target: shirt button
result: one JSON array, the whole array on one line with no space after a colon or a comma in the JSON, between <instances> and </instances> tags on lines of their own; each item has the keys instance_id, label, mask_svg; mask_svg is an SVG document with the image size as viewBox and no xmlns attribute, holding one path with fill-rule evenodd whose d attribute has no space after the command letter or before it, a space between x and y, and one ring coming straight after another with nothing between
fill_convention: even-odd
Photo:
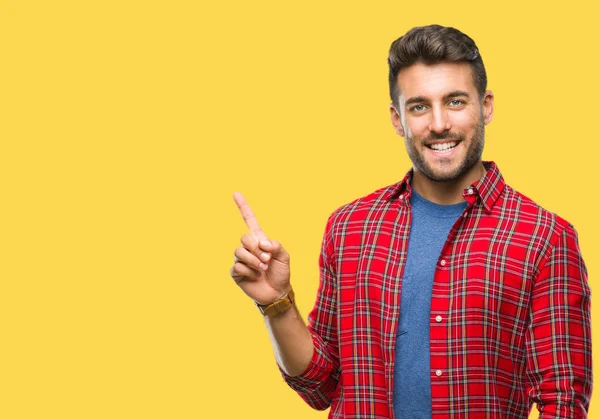
<instances>
[{"instance_id":1,"label":"shirt button","mask_svg":"<svg viewBox=\"0 0 600 419\"><path fill-rule=\"evenodd\" d=\"M472 188L468 188L467 190L467 194L470 195L474 194L473 193L473 189Z\"/></svg>"},{"instance_id":2,"label":"shirt button","mask_svg":"<svg viewBox=\"0 0 600 419\"><path fill-rule=\"evenodd\" d=\"M467 217L468 213L465 212L463 215L463 217Z\"/></svg>"},{"instance_id":3,"label":"shirt button","mask_svg":"<svg viewBox=\"0 0 600 419\"><path fill-rule=\"evenodd\" d=\"M438 369L437 371L436 369L436 376L440 377L442 375L442 371Z\"/></svg>"},{"instance_id":4,"label":"shirt button","mask_svg":"<svg viewBox=\"0 0 600 419\"><path fill-rule=\"evenodd\" d=\"M435 318L438 323L442 321L442 317L441 315L437 315L436 318Z\"/></svg>"},{"instance_id":5,"label":"shirt button","mask_svg":"<svg viewBox=\"0 0 600 419\"><path fill-rule=\"evenodd\" d=\"M446 260L444 259L443 259L440 261L440 265L443 266L447 265L446 264Z\"/></svg>"}]
</instances>

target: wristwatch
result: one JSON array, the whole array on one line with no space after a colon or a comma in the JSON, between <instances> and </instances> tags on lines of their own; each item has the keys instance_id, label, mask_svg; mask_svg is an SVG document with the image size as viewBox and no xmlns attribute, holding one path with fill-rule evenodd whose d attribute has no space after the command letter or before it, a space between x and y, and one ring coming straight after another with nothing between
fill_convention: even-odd
<instances>
[{"instance_id":1,"label":"wristwatch","mask_svg":"<svg viewBox=\"0 0 600 419\"><path fill-rule=\"evenodd\" d=\"M255 303L260 311L264 316L273 317L277 315L285 312L291 308L294 303L294 293L292 289L285 296L269 304L261 305L256 302Z\"/></svg>"}]
</instances>

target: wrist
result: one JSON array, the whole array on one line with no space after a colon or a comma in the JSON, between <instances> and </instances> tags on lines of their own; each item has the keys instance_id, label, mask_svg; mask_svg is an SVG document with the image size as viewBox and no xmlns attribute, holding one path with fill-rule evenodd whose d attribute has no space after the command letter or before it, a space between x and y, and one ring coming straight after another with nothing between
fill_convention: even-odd
<instances>
[{"instance_id":1,"label":"wrist","mask_svg":"<svg viewBox=\"0 0 600 419\"><path fill-rule=\"evenodd\" d=\"M293 290L290 285L288 292L287 291L274 301L270 303L266 304L260 304L255 301L255 305L257 306L259 310L264 316L273 317L277 316L284 313L290 309L294 305L295 301L295 296Z\"/></svg>"}]
</instances>

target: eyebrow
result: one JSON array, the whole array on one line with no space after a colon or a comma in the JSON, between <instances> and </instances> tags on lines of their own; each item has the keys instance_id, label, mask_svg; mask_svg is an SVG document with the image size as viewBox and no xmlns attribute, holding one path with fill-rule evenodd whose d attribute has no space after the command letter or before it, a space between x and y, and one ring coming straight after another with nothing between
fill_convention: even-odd
<instances>
[{"instance_id":1,"label":"eyebrow","mask_svg":"<svg viewBox=\"0 0 600 419\"><path fill-rule=\"evenodd\" d=\"M446 99L465 96L465 97L469 97L469 94L465 91L460 90L456 90L449 93L444 96L444 99ZM410 98L406 100L405 105L406 106L416 103L426 102L428 100L423 96L416 96Z\"/></svg>"}]
</instances>

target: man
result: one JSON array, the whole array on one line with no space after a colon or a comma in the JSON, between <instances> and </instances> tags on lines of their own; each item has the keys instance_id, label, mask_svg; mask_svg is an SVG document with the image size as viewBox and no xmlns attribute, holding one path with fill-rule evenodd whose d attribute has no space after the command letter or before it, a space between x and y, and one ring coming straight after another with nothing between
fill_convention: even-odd
<instances>
[{"instance_id":1,"label":"man","mask_svg":"<svg viewBox=\"0 0 600 419\"><path fill-rule=\"evenodd\" d=\"M413 166L402 181L338 208L328 220L320 258L320 283L316 303L306 327L296 308L290 279L289 256L278 241L268 239L241 194L233 195L250 230L236 251L231 276L263 313L284 379L314 408L324 409L331 405L330 418L526 418L535 401L542 418L586 418L592 389L590 297L586 271L573 226L558 216L547 211L506 185L496 163L481 161L485 127L493 118L494 96L488 89L484 63L473 40L456 29L433 25L414 28L391 45L389 57L390 109L393 128L403 138Z\"/></svg>"}]
</instances>

